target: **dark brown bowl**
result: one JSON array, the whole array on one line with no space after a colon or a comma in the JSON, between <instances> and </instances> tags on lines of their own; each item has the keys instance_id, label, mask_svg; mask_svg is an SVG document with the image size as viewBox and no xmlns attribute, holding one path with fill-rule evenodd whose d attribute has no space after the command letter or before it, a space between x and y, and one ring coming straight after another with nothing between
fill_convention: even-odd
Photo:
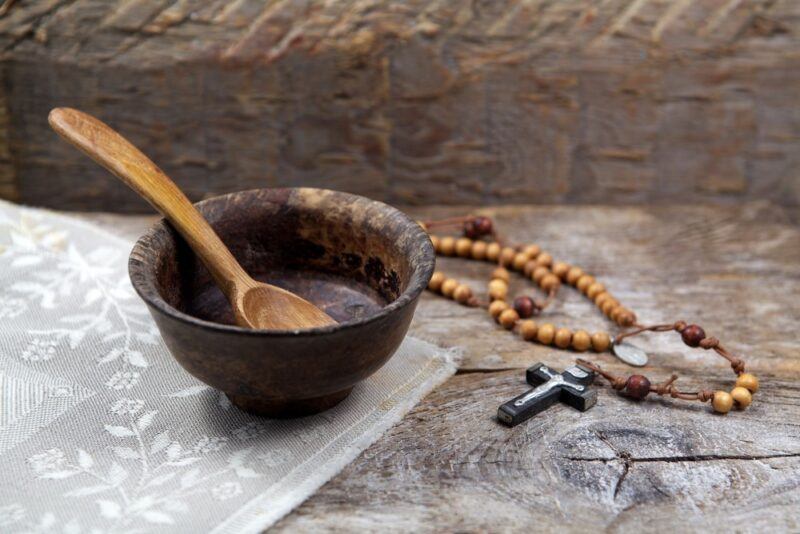
<instances>
[{"instance_id":1,"label":"dark brown bowl","mask_svg":"<svg viewBox=\"0 0 800 534\"><path fill-rule=\"evenodd\" d=\"M231 309L207 271L181 237L163 220L138 240L129 259L129 272L134 288L145 301L171 353L190 374L225 393L241 409L258 414L283 417L310 414L332 407L347 396L355 384L374 373L391 357L405 336L419 297L433 274L434 250L425 232L403 213L383 203L350 194L320 189L299 188L250 190L217 197L195 204L246 270L257 279L289 289L321 307L340 324L319 328L290 331L251 330L235 326Z\"/></svg>"}]
</instances>

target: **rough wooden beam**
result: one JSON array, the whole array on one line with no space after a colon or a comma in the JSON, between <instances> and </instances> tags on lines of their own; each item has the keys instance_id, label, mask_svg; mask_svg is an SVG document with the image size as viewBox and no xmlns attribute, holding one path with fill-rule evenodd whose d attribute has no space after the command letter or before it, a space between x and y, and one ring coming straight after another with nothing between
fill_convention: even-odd
<instances>
[{"instance_id":1,"label":"rough wooden beam","mask_svg":"<svg viewBox=\"0 0 800 534\"><path fill-rule=\"evenodd\" d=\"M50 106L73 105L99 115L133 137L195 198L241 188L286 184L324 185L403 204L533 202L604 203L769 200L791 207L800 204L800 68L800 3L768 0L606 0L448 2L371 0L282 2L173 0L169 1L18 0L0 20L0 55L9 120L5 128L20 199L28 202L80 209L143 210L146 206L73 151L59 145L43 120ZM83 176L78 185L69 176Z\"/></svg>"}]
</instances>

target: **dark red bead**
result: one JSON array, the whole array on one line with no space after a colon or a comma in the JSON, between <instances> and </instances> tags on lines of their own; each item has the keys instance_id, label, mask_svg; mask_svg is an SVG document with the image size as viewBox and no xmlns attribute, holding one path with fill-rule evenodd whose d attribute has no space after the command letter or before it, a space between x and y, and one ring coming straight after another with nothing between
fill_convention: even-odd
<instances>
[{"instance_id":1,"label":"dark red bead","mask_svg":"<svg viewBox=\"0 0 800 534\"><path fill-rule=\"evenodd\" d=\"M480 236L484 236L488 235L492 233L493 225L491 219L487 217L483 216L478 216L473 219L473 223L476 230Z\"/></svg>"},{"instance_id":2,"label":"dark red bead","mask_svg":"<svg viewBox=\"0 0 800 534\"><path fill-rule=\"evenodd\" d=\"M520 317L521 318L527 318L531 317L534 313L536 309L536 305L532 298L527 296L521 296L516 298L513 302L513 307Z\"/></svg>"},{"instance_id":3,"label":"dark red bead","mask_svg":"<svg viewBox=\"0 0 800 534\"><path fill-rule=\"evenodd\" d=\"M692 324L694 325L689 325L682 330L681 333L682 338L685 344L691 347L698 347L703 339L706 337L704 330L700 326Z\"/></svg>"},{"instance_id":4,"label":"dark red bead","mask_svg":"<svg viewBox=\"0 0 800 534\"><path fill-rule=\"evenodd\" d=\"M476 239L481 236L478 231L473 218L464 222L463 229L463 233L465 237L472 239Z\"/></svg>"},{"instance_id":5,"label":"dark red bead","mask_svg":"<svg viewBox=\"0 0 800 534\"><path fill-rule=\"evenodd\" d=\"M651 384L648 378L642 375L632 375L627 379L624 391L625 394L630 397L639 400L644 399L649 393Z\"/></svg>"}]
</instances>

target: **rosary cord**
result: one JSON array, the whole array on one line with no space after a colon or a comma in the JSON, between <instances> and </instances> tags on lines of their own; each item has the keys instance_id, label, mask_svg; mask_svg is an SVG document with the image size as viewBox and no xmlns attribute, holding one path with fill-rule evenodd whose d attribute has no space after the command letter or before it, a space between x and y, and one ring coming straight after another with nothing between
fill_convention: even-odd
<instances>
[{"instance_id":1,"label":"rosary cord","mask_svg":"<svg viewBox=\"0 0 800 534\"><path fill-rule=\"evenodd\" d=\"M662 396L667 395L673 398L677 398L685 400L697 400L701 402L706 402L712 399L715 394L709 390L703 390L696 392L685 392L678 390L673 383L678 379L678 375L674 374L662 383L651 385L647 379L641 375L633 375L627 378L613 374L601 368L600 366L586 360L578 358L576 363L591 370L604 377L611 385L613 389L628 394L637 398L641 396L631 387L632 383L646 382L647 392L657 394Z\"/></svg>"},{"instance_id":2,"label":"rosary cord","mask_svg":"<svg viewBox=\"0 0 800 534\"><path fill-rule=\"evenodd\" d=\"M713 337L705 337L704 331L700 328L694 325L689 325L684 321L677 321L673 323L646 326L635 324L636 329L619 334L614 339L614 343L620 343L623 339L637 335L647 331L656 332L662 332L675 331L681 334L685 343L690 346L700 347L706 350L712 349L718 354L729 362L734 372L738 375L745 373L745 363L742 359L735 356L722 346L717 338Z\"/></svg>"}]
</instances>

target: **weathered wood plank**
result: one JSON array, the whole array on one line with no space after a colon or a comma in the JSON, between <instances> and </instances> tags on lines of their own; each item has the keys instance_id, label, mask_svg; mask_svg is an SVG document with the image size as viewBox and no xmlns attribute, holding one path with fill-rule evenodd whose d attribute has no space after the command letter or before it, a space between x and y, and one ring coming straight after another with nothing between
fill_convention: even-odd
<instances>
[{"instance_id":1,"label":"weathered wood plank","mask_svg":"<svg viewBox=\"0 0 800 534\"><path fill-rule=\"evenodd\" d=\"M615 203L765 199L792 207L800 204L800 99L800 2L766 0L610 0L599 3L586 0L412 1L369 0L280 2L47 0L18 0L0 21L0 68L8 111L5 150L12 155L14 189L23 201L71 209L146 210L145 205L76 153L56 143L45 121L46 110L56 105L74 105L102 117L131 136L196 198L229 190L280 184L318 184L405 204L534 202ZM55 171L60 168L85 178L79 184Z\"/></svg>"},{"instance_id":2,"label":"weathered wood plank","mask_svg":"<svg viewBox=\"0 0 800 534\"><path fill-rule=\"evenodd\" d=\"M484 313L426 294L412 324L412 333L443 345L464 347L462 372L438 389L340 474L275 528L279 531L514 531L523 529L581 531L591 528L616 532L797 530L800 520L800 346L794 334L800 314L796 297L800 280L800 227L783 210L762 202L733 207L707 206L635 207L505 207L485 209L513 239L539 242L555 255L579 263L595 273L647 320L695 319L744 355L763 385L747 411L714 416L705 405L658 398L639 404L621 397L600 381L598 405L583 415L562 404L511 430L493 420L499 404L526 390L522 369L539 360L562 369L575 358L571 353L528 344L494 326ZM687 349L675 339L654 337L636 342L653 353L646 374L657 381L677 371L683 388L729 388L732 375L722 360ZM553 320L571 326L605 327L606 323L592 307L568 291L553 312ZM129 237L137 236L154 218L93 215L89 218ZM446 259L441 266L456 277L483 289L488 266ZM411 209L418 219L470 212L469 207ZM623 374L632 371L602 355L601 364Z\"/></svg>"},{"instance_id":3,"label":"weathered wood plank","mask_svg":"<svg viewBox=\"0 0 800 534\"><path fill-rule=\"evenodd\" d=\"M399 424L275 528L280 532L331 530L335 531L494 532L525 530L583 532L602 528L612 532L717 531L795 530L800 522L800 411L800 393L795 380L767 374L756 402L749 410L718 418L699 405L677 406L671 401L637 404L601 387L597 406L582 414L564 405L555 406L526 423L510 430L492 419L498 405L526 389L522 372L486 373L460 374L431 394Z\"/></svg>"}]
</instances>

